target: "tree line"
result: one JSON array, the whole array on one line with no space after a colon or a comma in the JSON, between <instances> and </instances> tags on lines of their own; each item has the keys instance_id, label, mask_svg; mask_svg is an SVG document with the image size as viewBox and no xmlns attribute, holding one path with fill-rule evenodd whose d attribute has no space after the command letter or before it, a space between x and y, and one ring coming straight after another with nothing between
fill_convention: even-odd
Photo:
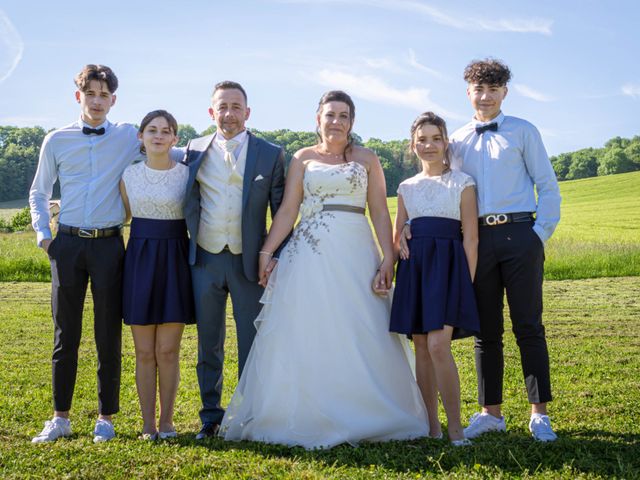
<instances>
[{"instance_id":1,"label":"tree line","mask_svg":"<svg viewBox=\"0 0 640 480\"><path fill-rule=\"evenodd\" d=\"M47 132L41 127L24 127L0 126L0 201L6 201L26 198L37 167L40 146ZM631 139L616 137L611 139L601 148L588 148L551 157L551 162L559 180L567 180L640 170L640 136L635 136ZM388 195L395 196L400 182L418 172L418 162L409 151L409 140L383 141L374 137L364 141L355 133L353 141L374 151L379 156L385 175ZM272 131L251 130L255 135L284 148L287 162L298 149L315 144L317 140L315 132L300 132L284 129ZM178 133L180 138L179 146L185 146L189 140L215 131L214 125L199 134L190 124L180 124Z\"/></svg>"},{"instance_id":2,"label":"tree line","mask_svg":"<svg viewBox=\"0 0 640 480\"><path fill-rule=\"evenodd\" d=\"M640 170L640 136L637 135L630 139L617 136L606 142L603 148L587 148L572 152L550 157L551 162L559 180L570 180L628 172Z\"/></svg>"}]
</instances>

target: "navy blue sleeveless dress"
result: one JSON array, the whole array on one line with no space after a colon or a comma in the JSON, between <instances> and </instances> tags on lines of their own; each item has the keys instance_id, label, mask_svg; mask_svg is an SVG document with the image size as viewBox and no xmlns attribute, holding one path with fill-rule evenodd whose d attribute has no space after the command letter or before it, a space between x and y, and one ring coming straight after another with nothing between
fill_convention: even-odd
<instances>
[{"instance_id":1,"label":"navy blue sleeveless dress","mask_svg":"<svg viewBox=\"0 0 640 480\"><path fill-rule=\"evenodd\" d=\"M479 318L469 269L462 243L461 223L459 219L435 216L413 216L410 214L439 213L459 216L460 197L462 190L474 182L461 172L447 172L441 177L425 177L420 175L407 180L400 185L399 190L411 219L411 239L409 243L410 259L398 261L390 324L390 331L408 335L417 334L426 334L431 331L441 330L445 324L454 327L453 338L463 338L479 333Z\"/></svg>"},{"instance_id":2,"label":"navy blue sleeveless dress","mask_svg":"<svg viewBox=\"0 0 640 480\"><path fill-rule=\"evenodd\" d=\"M133 216L131 224L130 235L125 254L123 280L123 322L128 325L148 325L170 323L195 324L194 305L188 256L188 240L186 226L182 211L188 168L180 163L169 170L152 170L142 162L126 168L123 177Z\"/></svg>"}]
</instances>

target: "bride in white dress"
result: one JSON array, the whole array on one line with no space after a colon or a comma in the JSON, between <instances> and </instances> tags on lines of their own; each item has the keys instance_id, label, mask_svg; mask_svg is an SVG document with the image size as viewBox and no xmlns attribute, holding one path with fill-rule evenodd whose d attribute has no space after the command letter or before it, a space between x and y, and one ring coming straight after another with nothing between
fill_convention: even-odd
<instances>
[{"instance_id":1,"label":"bride in white dress","mask_svg":"<svg viewBox=\"0 0 640 480\"><path fill-rule=\"evenodd\" d=\"M284 197L260 256L261 283L266 285L262 311L256 321L257 334L240 381L224 417L220 433L226 440L248 440L316 448L327 448L343 443L412 439L428 435L427 415L407 355L406 346L397 335L388 332L390 305L388 295L393 276L392 238L383 171L376 155L369 150L352 144L350 134L354 116L353 102L345 92L333 91L322 96L317 115L320 144L297 151L291 162ZM270 275L271 257L293 226L299 212L301 219L279 257L276 267ZM366 203L384 256L382 262L364 212Z\"/></svg>"}]
</instances>

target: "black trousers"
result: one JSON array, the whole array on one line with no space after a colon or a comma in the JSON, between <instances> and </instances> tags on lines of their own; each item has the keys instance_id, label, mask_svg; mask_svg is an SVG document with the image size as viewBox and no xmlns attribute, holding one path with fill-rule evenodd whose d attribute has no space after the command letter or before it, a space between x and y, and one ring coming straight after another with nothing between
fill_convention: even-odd
<instances>
[{"instance_id":1,"label":"black trousers","mask_svg":"<svg viewBox=\"0 0 640 480\"><path fill-rule=\"evenodd\" d=\"M503 344L504 322L503 314L505 289L514 334L519 348L524 378L530 403L543 403L552 400L549 369L549 358L542 318L542 290L544 263L544 245L532 228L534 222L523 222L492 226L479 226L478 264L474 285L479 312L481 333L476 339L475 346L476 366L478 381L478 400L480 405L497 405L503 402L502 396L504 369Z\"/></svg>"},{"instance_id":2,"label":"black trousers","mask_svg":"<svg viewBox=\"0 0 640 480\"><path fill-rule=\"evenodd\" d=\"M95 340L98 357L98 394L100 414L110 415L118 412L121 368L122 299L122 277L124 250L123 238L119 236L104 238L90 239L59 233L49 247L52 278L52 312L54 327L54 347L52 359L53 394L54 407L56 411L70 411L76 379L79 347L82 329L82 315L88 282L90 278L94 307L94 326Z\"/></svg>"}]
</instances>

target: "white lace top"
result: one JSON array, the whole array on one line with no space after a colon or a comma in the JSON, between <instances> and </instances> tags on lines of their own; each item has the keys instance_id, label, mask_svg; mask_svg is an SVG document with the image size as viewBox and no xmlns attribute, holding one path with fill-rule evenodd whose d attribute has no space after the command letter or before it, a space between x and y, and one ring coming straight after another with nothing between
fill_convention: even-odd
<instances>
[{"instance_id":1,"label":"white lace top","mask_svg":"<svg viewBox=\"0 0 640 480\"><path fill-rule=\"evenodd\" d=\"M189 171L186 165L179 163L169 170L156 170L148 167L144 162L140 162L126 168L122 177L124 181L132 215L139 218L172 220L185 218L182 211Z\"/></svg>"},{"instance_id":2,"label":"white lace top","mask_svg":"<svg viewBox=\"0 0 640 480\"><path fill-rule=\"evenodd\" d=\"M461 193L466 187L475 185L473 178L459 170L450 170L441 176L427 177L421 173L402 182L398 188L398 194L402 196L409 219L426 216L450 218L460 221L460 209Z\"/></svg>"}]
</instances>

